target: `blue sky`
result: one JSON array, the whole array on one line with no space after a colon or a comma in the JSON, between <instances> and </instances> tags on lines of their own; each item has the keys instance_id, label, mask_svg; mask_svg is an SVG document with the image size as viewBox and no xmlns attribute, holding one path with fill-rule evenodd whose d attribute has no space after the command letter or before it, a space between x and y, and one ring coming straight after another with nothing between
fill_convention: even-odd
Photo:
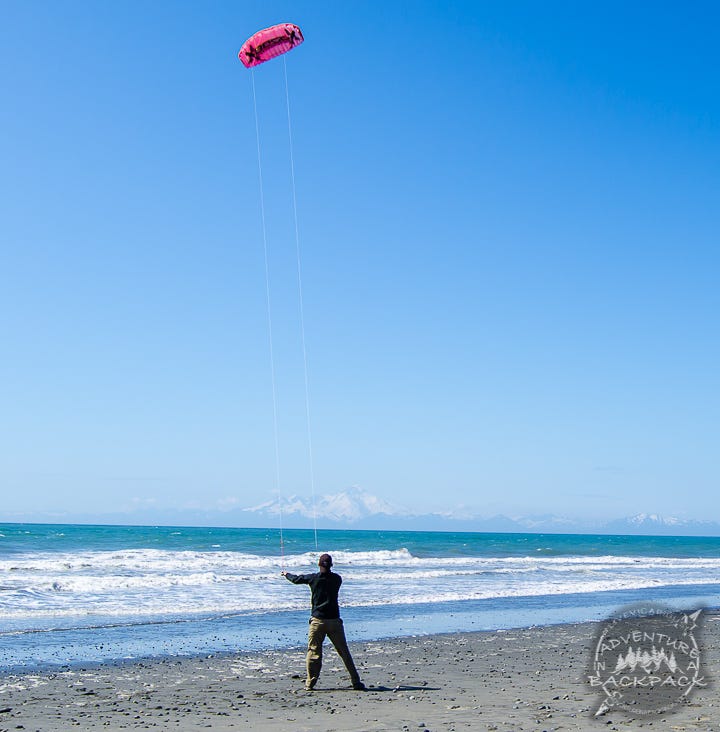
<instances>
[{"instance_id":1,"label":"blue sky","mask_svg":"<svg viewBox=\"0 0 720 732\"><path fill-rule=\"evenodd\" d=\"M250 505L269 499L275 490L274 444L255 133L250 77L235 55L246 36L263 27L287 20L301 25L307 42L288 55L317 492L334 492L353 485L419 511L470 506L485 514L547 512L614 517L645 510L717 520L719 385L720 84L715 5L530 3L159 2L150 3L6 2L0 10L0 233L0 354L2 518L46 512L113 512L148 504L163 508ZM255 76L263 153L277 381L282 493L310 493L282 62L259 67Z\"/></svg>"}]
</instances>

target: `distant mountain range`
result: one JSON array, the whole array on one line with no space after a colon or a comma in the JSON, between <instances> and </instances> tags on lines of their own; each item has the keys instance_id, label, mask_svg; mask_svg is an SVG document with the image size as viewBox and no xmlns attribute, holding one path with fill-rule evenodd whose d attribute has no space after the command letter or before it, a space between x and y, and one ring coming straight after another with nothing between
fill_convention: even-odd
<instances>
[{"instance_id":1,"label":"distant mountain range","mask_svg":"<svg viewBox=\"0 0 720 732\"><path fill-rule=\"evenodd\" d=\"M286 528L312 528L315 522L320 529L347 529L490 532L509 533L564 533L646 535L720 536L720 522L690 520L644 513L609 521L578 520L551 514L513 516L497 515L489 517L477 515L467 510L439 513L414 513L376 496L361 488L353 487L336 493L317 496L313 506L311 498L294 495L282 496L249 508L215 509L172 509L148 507L125 513L103 514L64 514L0 515L0 521L22 522L200 526L215 526L261 528L281 525Z\"/></svg>"},{"instance_id":2,"label":"distant mountain range","mask_svg":"<svg viewBox=\"0 0 720 732\"><path fill-rule=\"evenodd\" d=\"M503 516L482 517L464 512L415 514L381 499L360 488L354 487L336 494L317 496L314 509L312 499L295 495L275 499L256 506L239 510L234 513L245 518L241 525L250 526L276 525L282 515L283 525L289 528L308 528L315 520L320 528L423 530L550 533L590 533L644 535L681 535L720 536L720 522L691 520L641 513L634 516L608 521L584 521L550 514L530 516Z\"/></svg>"}]
</instances>

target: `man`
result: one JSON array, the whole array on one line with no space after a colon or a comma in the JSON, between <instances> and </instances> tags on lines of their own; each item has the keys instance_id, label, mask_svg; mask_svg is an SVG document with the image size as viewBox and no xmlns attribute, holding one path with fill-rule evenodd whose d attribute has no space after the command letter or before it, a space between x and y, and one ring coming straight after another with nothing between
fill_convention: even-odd
<instances>
[{"instance_id":1,"label":"man","mask_svg":"<svg viewBox=\"0 0 720 732\"><path fill-rule=\"evenodd\" d=\"M342 580L340 575L332 572L332 557L328 554L322 554L318 560L319 572L305 575L295 575L285 571L280 573L293 584L308 584L311 589L311 602L312 606L308 640L306 690L311 691L316 685L322 667L322 647L325 637L328 636L343 661L352 681L353 689L363 691L367 689L361 681L347 644L343 624L339 611L338 595Z\"/></svg>"}]
</instances>

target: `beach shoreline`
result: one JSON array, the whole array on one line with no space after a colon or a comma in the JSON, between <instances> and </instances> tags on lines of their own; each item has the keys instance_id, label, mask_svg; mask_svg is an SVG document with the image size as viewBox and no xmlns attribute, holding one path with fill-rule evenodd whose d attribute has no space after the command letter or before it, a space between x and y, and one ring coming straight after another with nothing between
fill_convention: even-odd
<instances>
[{"instance_id":1,"label":"beach shoreline","mask_svg":"<svg viewBox=\"0 0 720 732\"><path fill-rule=\"evenodd\" d=\"M720 706L715 705L712 685L694 690L690 700L666 715L632 715L617 709L593 719L601 698L586 680L590 653L599 624L577 623L499 631L480 631L416 636L350 643L352 652L369 692L354 692L336 653L326 642L323 671L316 691L304 691L304 626L298 626L298 645L283 650L213 654L195 657L132 660L0 675L0 729L53 730L199 729L210 728L224 732L244 728L322 732L333 730L559 730L670 728L678 730L720 730ZM701 637L704 675L711 680L716 676L720 643L720 613L707 612Z\"/></svg>"}]
</instances>

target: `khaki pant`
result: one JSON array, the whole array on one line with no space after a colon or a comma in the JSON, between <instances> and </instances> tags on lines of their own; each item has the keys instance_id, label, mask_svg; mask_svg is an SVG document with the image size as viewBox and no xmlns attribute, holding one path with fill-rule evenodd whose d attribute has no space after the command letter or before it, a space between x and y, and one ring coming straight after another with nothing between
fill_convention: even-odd
<instances>
[{"instance_id":1,"label":"khaki pant","mask_svg":"<svg viewBox=\"0 0 720 732\"><path fill-rule=\"evenodd\" d=\"M360 679L346 641L342 619L329 619L323 620L312 617L310 621L308 640L307 663L307 673L306 688L313 688L318 680L322 664L322 647L325 638L327 635L343 661L346 668L350 675L353 684L359 683Z\"/></svg>"}]
</instances>

